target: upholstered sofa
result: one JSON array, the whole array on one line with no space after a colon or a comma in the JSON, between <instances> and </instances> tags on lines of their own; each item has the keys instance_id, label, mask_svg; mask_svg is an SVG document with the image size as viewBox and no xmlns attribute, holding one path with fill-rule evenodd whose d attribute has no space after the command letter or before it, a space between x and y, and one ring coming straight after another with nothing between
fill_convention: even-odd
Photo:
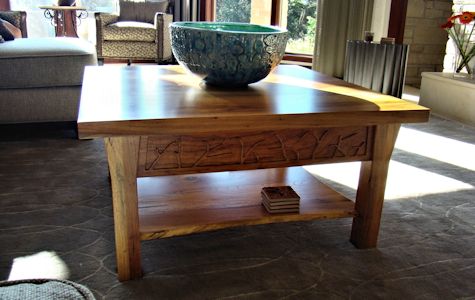
<instances>
[{"instance_id":1,"label":"upholstered sofa","mask_svg":"<svg viewBox=\"0 0 475 300\"><path fill-rule=\"evenodd\" d=\"M95 47L86 41L76 38L22 38L0 44L0 123L52 122L57 121L76 121L83 76L85 65L97 65L97 57Z\"/></svg>"},{"instance_id":2,"label":"upholstered sofa","mask_svg":"<svg viewBox=\"0 0 475 300\"><path fill-rule=\"evenodd\" d=\"M25 280L0 281L0 299L54 299L83 300L95 300L93 293L85 286L68 280L50 279L23 279Z\"/></svg>"}]
</instances>

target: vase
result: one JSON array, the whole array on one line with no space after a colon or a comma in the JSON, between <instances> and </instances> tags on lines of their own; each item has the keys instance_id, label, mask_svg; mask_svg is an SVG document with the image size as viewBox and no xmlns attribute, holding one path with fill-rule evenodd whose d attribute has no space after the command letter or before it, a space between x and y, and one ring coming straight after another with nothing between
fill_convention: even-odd
<instances>
[{"instance_id":1,"label":"vase","mask_svg":"<svg viewBox=\"0 0 475 300\"><path fill-rule=\"evenodd\" d=\"M464 58L459 49L455 44L454 47L453 69L453 73L454 77L462 78L473 79L475 78L474 75L473 65L470 61L474 58L473 57L467 62L463 62ZM471 43L470 47L471 47L475 46Z\"/></svg>"},{"instance_id":2,"label":"vase","mask_svg":"<svg viewBox=\"0 0 475 300\"><path fill-rule=\"evenodd\" d=\"M76 0L58 0L58 6L71 6L75 5Z\"/></svg>"}]
</instances>

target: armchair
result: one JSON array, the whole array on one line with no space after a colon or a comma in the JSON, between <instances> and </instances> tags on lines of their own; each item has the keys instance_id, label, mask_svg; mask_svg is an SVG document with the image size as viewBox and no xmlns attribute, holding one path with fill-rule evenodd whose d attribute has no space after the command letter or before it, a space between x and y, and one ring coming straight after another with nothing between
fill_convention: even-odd
<instances>
[{"instance_id":1,"label":"armchair","mask_svg":"<svg viewBox=\"0 0 475 300\"><path fill-rule=\"evenodd\" d=\"M135 2L124 0L119 0L119 15L103 13L95 13L97 49L98 59L102 62L105 58L112 59L127 59L129 64L133 60L151 60L161 64L172 60L171 44L169 30L169 25L173 20L173 10L174 0L150 1Z\"/></svg>"},{"instance_id":2,"label":"armchair","mask_svg":"<svg viewBox=\"0 0 475 300\"><path fill-rule=\"evenodd\" d=\"M0 18L7 21L13 25L21 30L21 32L22 38L26 38L28 36L27 33L26 16L27 16L25 11L0 11Z\"/></svg>"}]
</instances>

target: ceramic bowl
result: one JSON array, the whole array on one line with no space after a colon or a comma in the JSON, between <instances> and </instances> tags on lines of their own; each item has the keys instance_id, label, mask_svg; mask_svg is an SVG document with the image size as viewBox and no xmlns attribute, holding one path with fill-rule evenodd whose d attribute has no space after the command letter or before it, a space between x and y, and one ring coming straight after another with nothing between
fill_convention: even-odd
<instances>
[{"instance_id":1,"label":"ceramic bowl","mask_svg":"<svg viewBox=\"0 0 475 300\"><path fill-rule=\"evenodd\" d=\"M287 30L271 26L266 26L243 23L213 22L173 22L170 26L172 50L174 55L178 62L192 73L203 79L207 84L228 87L245 86L263 79L279 64L284 54L288 38Z\"/></svg>"}]
</instances>

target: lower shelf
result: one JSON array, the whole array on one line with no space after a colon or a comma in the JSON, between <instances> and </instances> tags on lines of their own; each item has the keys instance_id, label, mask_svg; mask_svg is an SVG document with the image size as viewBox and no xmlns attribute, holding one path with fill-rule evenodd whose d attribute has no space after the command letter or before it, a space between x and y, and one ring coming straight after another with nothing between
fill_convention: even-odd
<instances>
[{"instance_id":1,"label":"lower shelf","mask_svg":"<svg viewBox=\"0 0 475 300\"><path fill-rule=\"evenodd\" d=\"M353 217L355 213L353 202L321 183L301 167L288 168L185 175L137 178L141 240L147 240L182 235L237 226L263 224L279 222L311 220L322 218L330 218ZM260 193L263 186L289 185L300 195L300 213L269 214L262 205Z\"/></svg>"}]
</instances>

